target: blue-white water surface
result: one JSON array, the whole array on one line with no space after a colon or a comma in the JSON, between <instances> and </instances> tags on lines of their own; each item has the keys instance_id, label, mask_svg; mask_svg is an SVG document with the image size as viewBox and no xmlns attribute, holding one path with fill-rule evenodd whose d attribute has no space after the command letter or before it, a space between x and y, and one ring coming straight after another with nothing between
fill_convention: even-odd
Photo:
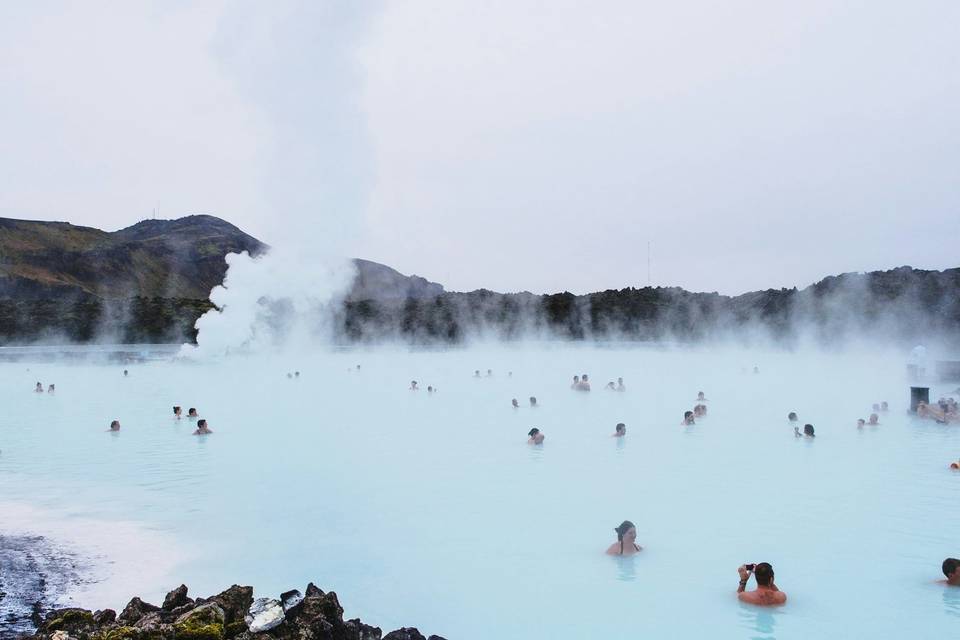
<instances>
[{"instance_id":1,"label":"blue-white water surface","mask_svg":"<svg viewBox=\"0 0 960 640\"><path fill-rule=\"evenodd\" d=\"M736 350L540 345L446 351L366 350L266 358L242 357L211 363L160 361L124 367L100 364L0 363L0 496L68 516L100 519L109 541L112 521L134 521L166 534L191 556L162 585L132 580L127 593L156 598L183 581L202 596L239 581L268 596L312 582L338 593L347 614L388 630L408 625L451 638L716 638L937 637L960 623L960 589L937 584L943 558L960 555L960 474L947 468L960 454L960 429L910 419L902 353L794 354ZM739 563L770 561L789 602L777 610L743 606L734 598ZM633 559L610 558L603 553L623 519L635 521L644 551ZM196 406L215 434L192 437L193 422L172 420L171 405ZM707 394L709 415L692 428L679 425L700 389ZM785 416L790 410L817 427L815 440L795 439ZM855 422L883 399L891 403L879 426L858 430ZM586 372L594 381L590 394L569 391L570 377ZM544 447L528 447L525 433L535 425L547 435ZM56 396L31 392L35 381L57 384ZM605 382L624 376L627 392L604 391ZM625 440L610 438L618 421L628 425ZM121 420L121 433L105 432L111 419ZM86 607L123 606L124 602L87 602ZM474 379L476 368L495 375Z\"/></svg>"}]
</instances>

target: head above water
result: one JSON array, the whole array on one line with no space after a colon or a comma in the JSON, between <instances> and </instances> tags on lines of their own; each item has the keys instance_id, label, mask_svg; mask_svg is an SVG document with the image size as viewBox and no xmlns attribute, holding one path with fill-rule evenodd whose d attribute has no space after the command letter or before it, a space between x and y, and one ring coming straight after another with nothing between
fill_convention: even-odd
<instances>
[{"instance_id":1,"label":"head above water","mask_svg":"<svg viewBox=\"0 0 960 640\"><path fill-rule=\"evenodd\" d=\"M881 402L881 410L883 411L887 411L888 409L888 404L886 401L882 401L884 402Z\"/></svg>"},{"instance_id":2,"label":"head above water","mask_svg":"<svg viewBox=\"0 0 960 640\"><path fill-rule=\"evenodd\" d=\"M618 423L615 429L617 433L625 433L626 431L626 427L624 423Z\"/></svg>"},{"instance_id":3,"label":"head above water","mask_svg":"<svg viewBox=\"0 0 960 640\"><path fill-rule=\"evenodd\" d=\"M197 427L200 429L206 429L207 427L207 423L206 419L199 419L197 423Z\"/></svg>"},{"instance_id":4,"label":"head above water","mask_svg":"<svg viewBox=\"0 0 960 640\"><path fill-rule=\"evenodd\" d=\"M518 399L514 398L512 400L512 406L515 407L519 407Z\"/></svg>"},{"instance_id":5,"label":"head above water","mask_svg":"<svg viewBox=\"0 0 960 640\"><path fill-rule=\"evenodd\" d=\"M790 412L788 415L788 420L792 422L798 421L798 417L796 412Z\"/></svg>"},{"instance_id":6,"label":"head above water","mask_svg":"<svg viewBox=\"0 0 960 640\"><path fill-rule=\"evenodd\" d=\"M529 399L530 405L532 406L536 406L537 404L537 398L533 396L532 395Z\"/></svg>"},{"instance_id":7,"label":"head above water","mask_svg":"<svg viewBox=\"0 0 960 640\"><path fill-rule=\"evenodd\" d=\"M113 420L110 425L110 429L115 431L120 429L120 424L118 420Z\"/></svg>"},{"instance_id":8,"label":"head above water","mask_svg":"<svg viewBox=\"0 0 960 640\"><path fill-rule=\"evenodd\" d=\"M857 420L857 425L860 426L864 426L865 424L865 420L861 418Z\"/></svg>"},{"instance_id":9,"label":"head above water","mask_svg":"<svg viewBox=\"0 0 960 640\"><path fill-rule=\"evenodd\" d=\"M763 562L756 564L754 570L754 576L759 586L770 586L774 579L774 572L772 566L768 563Z\"/></svg>"},{"instance_id":10,"label":"head above water","mask_svg":"<svg viewBox=\"0 0 960 640\"><path fill-rule=\"evenodd\" d=\"M538 428L533 428L528 432L528 436L532 438L536 436L541 432Z\"/></svg>"},{"instance_id":11,"label":"head above water","mask_svg":"<svg viewBox=\"0 0 960 640\"><path fill-rule=\"evenodd\" d=\"M618 541L623 542L625 538L631 538L635 539L636 535L636 526L630 521L625 519L619 526L614 529L617 534Z\"/></svg>"},{"instance_id":12,"label":"head above water","mask_svg":"<svg viewBox=\"0 0 960 640\"><path fill-rule=\"evenodd\" d=\"M697 395L697 399L699 400L703 400L705 398L705 394L703 391L699 391Z\"/></svg>"},{"instance_id":13,"label":"head above water","mask_svg":"<svg viewBox=\"0 0 960 640\"><path fill-rule=\"evenodd\" d=\"M804 434L807 436L813 437L815 435L814 432L814 428L812 424L805 424L804 427Z\"/></svg>"},{"instance_id":14,"label":"head above water","mask_svg":"<svg viewBox=\"0 0 960 640\"><path fill-rule=\"evenodd\" d=\"M953 578L954 579L960 578L960 575L955 575L960 567L960 560L953 558L946 558L942 564L942 572L948 580Z\"/></svg>"},{"instance_id":15,"label":"head above water","mask_svg":"<svg viewBox=\"0 0 960 640\"><path fill-rule=\"evenodd\" d=\"M588 381L588 376L587 374L583 374L581 378L584 382Z\"/></svg>"}]
</instances>

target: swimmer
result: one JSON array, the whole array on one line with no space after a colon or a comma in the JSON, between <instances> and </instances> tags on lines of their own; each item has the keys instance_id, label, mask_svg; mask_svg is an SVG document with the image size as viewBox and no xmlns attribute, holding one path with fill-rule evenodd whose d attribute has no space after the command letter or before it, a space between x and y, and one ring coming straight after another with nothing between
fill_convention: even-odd
<instances>
[{"instance_id":1,"label":"swimmer","mask_svg":"<svg viewBox=\"0 0 960 640\"><path fill-rule=\"evenodd\" d=\"M512 405L515 409L519 408L519 404L517 399L515 398L513 399L512 400Z\"/></svg>"},{"instance_id":2,"label":"swimmer","mask_svg":"<svg viewBox=\"0 0 960 640\"><path fill-rule=\"evenodd\" d=\"M481 377L480 372L480 370L475 370L474 378L479 378Z\"/></svg>"},{"instance_id":3,"label":"swimmer","mask_svg":"<svg viewBox=\"0 0 960 640\"><path fill-rule=\"evenodd\" d=\"M862 429L865 425L865 420L861 418L857 420L857 427L858 429Z\"/></svg>"},{"instance_id":4,"label":"swimmer","mask_svg":"<svg viewBox=\"0 0 960 640\"><path fill-rule=\"evenodd\" d=\"M624 437L626 433L626 428L624 423L618 423L615 428L615 433L611 437Z\"/></svg>"},{"instance_id":5,"label":"swimmer","mask_svg":"<svg viewBox=\"0 0 960 640\"><path fill-rule=\"evenodd\" d=\"M616 389L615 384L613 381L609 381L605 387L606 390L614 390Z\"/></svg>"},{"instance_id":6,"label":"swimmer","mask_svg":"<svg viewBox=\"0 0 960 640\"><path fill-rule=\"evenodd\" d=\"M488 369L487 372L486 377L492 377L493 375L493 373L491 369Z\"/></svg>"},{"instance_id":7,"label":"swimmer","mask_svg":"<svg viewBox=\"0 0 960 640\"><path fill-rule=\"evenodd\" d=\"M55 386L54 384L50 384L47 391L48 394L54 394L55 392Z\"/></svg>"},{"instance_id":8,"label":"swimmer","mask_svg":"<svg viewBox=\"0 0 960 640\"><path fill-rule=\"evenodd\" d=\"M294 374L295 378L299 378L300 376L300 372L296 370Z\"/></svg>"},{"instance_id":9,"label":"swimmer","mask_svg":"<svg viewBox=\"0 0 960 640\"><path fill-rule=\"evenodd\" d=\"M38 393L43 393L44 391L42 383L38 381L36 384L35 388L35 392Z\"/></svg>"},{"instance_id":10,"label":"swimmer","mask_svg":"<svg viewBox=\"0 0 960 640\"><path fill-rule=\"evenodd\" d=\"M413 380L412 382L411 380L411 385L408 389L414 391L419 390L419 389L417 385L417 381Z\"/></svg>"},{"instance_id":11,"label":"swimmer","mask_svg":"<svg viewBox=\"0 0 960 640\"><path fill-rule=\"evenodd\" d=\"M882 401L881 404L881 411L883 412L887 412L889 408L888 406L888 402L886 401Z\"/></svg>"},{"instance_id":12,"label":"swimmer","mask_svg":"<svg viewBox=\"0 0 960 640\"><path fill-rule=\"evenodd\" d=\"M126 378L129 374L128 369L127 371L126 368L123 372L123 374Z\"/></svg>"},{"instance_id":13,"label":"swimmer","mask_svg":"<svg viewBox=\"0 0 960 640\"><path fill-rule=\"evenodd\" d=\"M703 417L705 414L705 409L706 409L705 405L697 404L694 408L693 412L695 417Z\"/></svg>"},{"instance_id":14,"label":"swimmer","mask_svg":"<svg viewBox=\"0 0 960 640\"><path fill-rule=\"evenodd\" d=\"M878 412L880 411L880 407L879 403L874 403L872 406L872 411L874 412Z\"/></svg>"},{"instance_id":15,"label":"swimmer","mask_svg":"<svg viewBox=\"0 0 960 640\"><path fill-rule=\"evenodd\" d=\"M960 470L960 462L950 462L949 468L953 470Z\"/></svg>"},{"instance_id":16,"label":"swimmer","mask_svg":"<svg viewBox=\"0 0 960 640\"><path fill-rule=\"evenodd\" d=\"M802 434L798 427L794 427L795 437L808 437L812 438L815 437L814 428L812 424L805 424Z\"/></svg>"},{"instance_id":17,"label":"swimmer","mask_svg":"<svg viewBox=\"0 0 960 640\"><path fill-rule=\"evenodd\" d=\"M788 415L788 420L791 424L796 422L798 421L798 417L796 412L790 412Z\"/></svg>"},{"instance_id":18,"label":"swimmer","mask_svg":"<svg viewBox=\"0 0 960 640\"><path fill-rule=\"evenodd\" d=\"M120 424L118 420L113 420L110 425L109 430L110 431L119 431L120 429Z\"/></svg>"},{"instance_id":19,"label":"swimmer","mask_svg":"<svg viewBox=\"0 0 960 640\"><path fill-rule=\"evenodd\" d=\"M188 418L192 418L194 419L199 417L199 415L196 409L192 407L188 409Z\"/></svg>"},{"instance_id":20,"label":"swimmer","mask_svg":"<svg viewBox=\"0 0 960 640\"><path fill-rule=\"evenodd\" d=\"M741 565L738 569L740 580L737 591L738 599L742 602L762 606L772 606L785 604L787 598L786 594L779 590L774 581L774 572L770 563L764 563ZM757 587L754 591L746 592L746 586L752 572L757 582Z\"/></svg>"},{"instance_id":21,"label":"swimmer","mask_svg":"<svg viewBox=\"0 0 960 640\"><path fill-rule=\"evenodd\" d=\"M613 530L617 533L617 541L609 546L606 552L607 555L630 556L642 551L642 547L636 543L637 534L635 525L630 521L626 520Z\"/></svg>"},{"instance_id":22,"label":"swimmer","mask_svg":"<svg viewBox=\"0 0 960 640\"><path fill-rule=\"evenodd\" d=\"M575 375L574 377L573 375L573 382L570 387L571 389L575 390L579 388L580 384L580 380L579 376Z\"/></svg>"},{"instance_id":23,"label":"swimmer","mask_svg":"<svg viewBox=\"0 0 960 640\"><path fill-rule=\"evenodd\" d=\"M942 571L946 578L946 579L939 582L952 586L960 586L960 560L953 558L946 558L942 564Z\"/></svg>"},{"instance_id":24,"label":"swimmer","mask_svg":"<svg viewBox=\"0 0 960 640\"><path fill-rule=\"evenodd\" d=\"M877 413L873 413L869 415L869 420L868 424L872 426L876 426L880 424L878 420L878 415Z\"/></svg>"},{"instance_id":25,"label":"swimmer","mask_svg":"<svg viewBox=\"0 0 960 640\"><path fill-rule=\"evenodd\" d=\"M618 381L617 388L616 390L621 392L626 390L625 386L623 382L623 378L619 376Z\"/></svg>"},{"instance_id":26,"label":"swimmer","mask_svg":"<svg viewBox=\"0 0 960 640\"><path fill-rule=\"evenodd\" d=\"M754 366L753 369L753 373L755 374L759 374L760 371L758 366Z\"/></svg>"},{"instance_id":27,"label":"swimmer","mask_svg":"<svg viewBox=\"0 0 960 640\"><path fill-rule=\"evenodd\" d=\"M357 364L356 367L357 370L360 370L361 366L360 364Z\"/></svg>"},{"instance_id":28,"label":"swimmer","mask_svg":"<svg viewBox=\"0 0 960 640\"><path fill-rule=\"evenodd\" d=\"M513 372L511 371L508 372L508 377L512 378Z\"/></svg>"},{"instance_id":29,"label":"swimmer","mask_svg":"<svg viewBox=\"0 0 960 640\"><path fill-rule=\"evenodd\" d=\"M685 411L683 418L682 425L695 425L694 415L693 411Z\"/></svg>"},{"instance_id":30,"label":"swimmer","mask_svg":"<svg viewBox=\"0 0 960 640\"><path fill-rule=\"evenodd\" d=\"M434 388L431 386L429 384L427 390L429 394L432 394L434 392Z\"/></svg>"},{"instance_id":31,"label":"swimmer","mask_svg":"<svg viewBox=\"0 0 960 640\"><path fill-rule=\"evenodd\" d=\"M579 390L587 391L591 391L591 386L589 382L587 373L581 376L581 381L579 386Z\"/></svg>"},{"instance_id":32,"label":"swimmer","mask_svg":"<svg viewBox=\"0 0 960 640\"><path fill-rule=\"evenodd\" d=\"M288 372L286 375L286 376L288 379L292 379L293 377L292 373Z\"/></svg>"},{"instance_id":33,"label":"swimmer","mask_svg":"<svg viewBox=\"0 0 960 640\"><path fill-rule=\"evenodd\" d=\"M702 402L706 401L705 395L703 391L699 391L697 397L697 402Z\"/></svg>"},{"instance_id":34,"label":"swimmer","mask_svg":"<svg viewBox=\"0 0 960 640\"><path fill-rule=\"evenodd\" d=\"M194 435L204 435L214 433L208 428L206 419L202 419L197 421L197 428L193 434Z\"/></svg>"},{"instance_id":35,"label":"swimmer","mask_svg":"<svg viewBox=\"0 0 960 640\"><path fill-rule=\"evenodd\" d=\"M545 438L544 434L540 432L539 428L532 428L528 433L529 437L527 443L531 445L542 445Z\"/></svg>"},{"instance_id":36,"label":"swimmer","mask_svg":"<svg viewBox=\"0 0 960 640\"><path fill-rule=\"evenodd\" d=\"M530 406L534 408L538 406L537 402L537 398L533 396L532 395L529 399Z\"/></svg>"},{"instance_id":37,"label":"swimmer","mask_svg":"<svg viewBox=\"0 0 960 640\"><path fill-rule=\"evenodd\" d=\"M173 412L175 419L180 420L182 416L182 410L180 406L173 406Z\"/></svg>"}]
</instances>

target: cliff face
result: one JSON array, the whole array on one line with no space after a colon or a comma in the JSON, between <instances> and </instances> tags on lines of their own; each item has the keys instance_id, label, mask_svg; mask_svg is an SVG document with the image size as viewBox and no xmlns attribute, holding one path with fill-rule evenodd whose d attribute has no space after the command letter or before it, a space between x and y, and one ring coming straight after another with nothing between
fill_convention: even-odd
<instances>
[{"instance_id":1,"label":"cliff face","mask_svg":"<svg viewBox=\"0 0 960 640\"><path fill-rule=\"evenodd\" d=\"M936 334L960 343L960 269L928 271L902 267L888 271L831 276L807 288L758 291L732 297L663 287L627 288L576 296L568 292L545 295L527 293L503 294L490 291L446 292L442 286L374 262L358 259L356 281L334 313L335 338L346 343L397 340L418 343L455 343L474 336L509 339L537 336L571 339L698 340L735 336L748 339L759 334L787 344L803 335L827 344L854 336L877 336L907 342ZM225 254L245 250L256 256L268 247L225 221L211 216L191 216L172 221L150 220L113 233L57 222L34 222L0 219L0 344L23 343L46 338L63 341L178 342L196 340L195 320L212 306L208 298L211 289L222 282L226 269Z\"/></svg>"}]
</instances>

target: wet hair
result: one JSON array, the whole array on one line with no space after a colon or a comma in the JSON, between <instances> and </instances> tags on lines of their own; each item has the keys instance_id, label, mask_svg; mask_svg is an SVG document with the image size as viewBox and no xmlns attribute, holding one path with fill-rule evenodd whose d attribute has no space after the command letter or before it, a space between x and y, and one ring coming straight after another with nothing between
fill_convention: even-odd
<instances>
[{"instance_id":1,"label":"wet hair","mask_svg":"<svg viewBox=\"0 0 960 640\"><path fill-rule=\"evenodd\" d=\"M432 392L433 391L433 387L430 385L428 385L428 389L427 387L428 392Z\"/></svg>"},{"instance_id":2,"label":"wet hair","mask_svg":"<svg viewBox=\"0 0 960 640\"><path fill-rule=\"evenodd\" d=\"M531 405L536 405L537 401L537 400L535 396L531 396L529 400Z\"/></svg>"},{"instance_id":3,"label":"wet hair","mask_svg":"<svg viewBox=\"0 0 960 640\"><path fill-rule=\"evenodd\" d=\"M207 427L207 423L206 419L199 419L197 423L197 427L200 429L206 428Z\"/></svg>"},{"instance_id":4,"label":"wet hair","mask_svg":"<svg viewBox=\"0 0 960 640\"><path fill-rule=\"evenodd\" d=\"M196 413L196 408L192 407L190 407L188 411L188 413Z\"/></svg>"},{"instance_id":5,"label":"wet hair","mask_svg":"<svg viewBox=\"0 0 960 640\"><path fill-rule=\"evenodd\" d=\"M540 433L539 429L534 427L528 433L528 437L533 437Z\"/></svg>"},{"instance_id":6,"label":"wet hair","mask_svg":"<svg viewBox=\"0 0 960 640\"><path fill-rule=\"evenodd\" d=\"M117 420L113 420L110 425L111 430L112 429L115 427L119 428L120 426L119 421Z\"/></svg>"},{"instance_id":7,"label":"wet hair","mask_svg":"<svg viewBox=\"0 0 960 640\"><path fill-rule=\"evenodd\" d=\"M762 562L757 564L754 569L754 575L758 585L765 586L769 586L772 582L774 578L774 572L772 566L768 563Z\"/></svg>"},{"instance_id":8,"label":"wet hair","mask_svg":"<svg viewBox=\"0 0 960 640\"><path fill-rule=\"evenodd\" d=\"M417 384L417 381L416 380L412 380L411 383L412 386Z\"/></svg>"},{"instance_id":9,"label":"wet hair","mask_svg":"<svg viewBox=\"0 0 960 640\"><path fill-rule=\"evenodd\" d=\"M790 412L788 415L788 420L793 421L797 420L798 418L796 412Z\"/></svg>"},{"instance_id":10,"label":"wet hair","mask_svg":"<svg viewBox=\"0 0 960 640\"><path fill-rule=\"evenodd\" d=\"M518 406L518 402L516 398L513 398L511 403L512 403L513 406Z\"/></svg>"},{"instance_id":11,"label":"wet hair","mask_svg":"<svg viewBox=\"0 0 960 640\"><path fill-rule=\"evenodd\" d=\"M618 541L620 544L620 554L623 555L623 537L631 528L635 529L635 525L629 520L625 520L617 527L613 529L617 534Z\"/></svg>"},{"instance_id":12,"label":"wet hair","mask_svg":"<svg viewBox=\"0 0 960 640\"><path fill-rule=\"evenodd\" d=\"M625 432L626 428L625 424L623 423L618 423L616 426L616 431L618 432L622 430Z\"/></svg>"},{"instance_id":13,"label":"wet hair","mask_svg":"<svg viewBox=\"0 0 960 640\"><path fill-rule=\"evenodd\" d=\"M946 577L950 577L960 566L960 560L953 558L948 558L943 561L942 566L942 571Z\"/></svg>"},{"instance_id":14,"label":"wet hair","mask_svg":"<svg viewBox=\"0 0 960 640\"><path fill-rule=\"evenodd\" d=\"M805 424L804 427L804 434L807 436L811 436L812 438L815 434L814 433L814 428L812 424Z\"/></svg>"},{"instance_id":15,"label":"wet hair","mask_svg":"<svg viewBox=\"0 0 960 640\"><path fill-rule=\"evenodd\" d=\"M176 414L182 411L181 407L174 404L173 409L174 414Z\"/></svg>"},{"instance_id":16,"label":"wet hair","mask_svg":"<svg viewBox=\"0 0 960 640\"><path fill-rule=\"evenodd\" d=\"M866 421L863 418L859 418L857 421L858 425L865 424Z\"/></svg>"},{"instance_id":17,"label":"wet hair","mask_svg":"<svg viewBox=\"0 0 960 640\"><path fill-rule=\"evenodd\" d=\"M694 415L693 411L689 411L689 410L684 412L684 419L686 419L691 417Z\"/></svg>"},{"instance_id":18,"label":"wet hair","mask_svg":"<svg viewBox=\"0 0 960 640\"><path fill-rule=\"evenodd\" d=\"M574 381L578 381L580 379L579 375L574 375L573 377Z\"/></svg>"},{"instance_id":19,"label":"wet hair","mask_svg":"<svg viewBox=\"0 0 960 640\"><path fill-rule=\"evenodd\" d=\"M581 379L584 381L588 380L588 376L586 373L582 375Z\"/></svg>"}]
</instances>

